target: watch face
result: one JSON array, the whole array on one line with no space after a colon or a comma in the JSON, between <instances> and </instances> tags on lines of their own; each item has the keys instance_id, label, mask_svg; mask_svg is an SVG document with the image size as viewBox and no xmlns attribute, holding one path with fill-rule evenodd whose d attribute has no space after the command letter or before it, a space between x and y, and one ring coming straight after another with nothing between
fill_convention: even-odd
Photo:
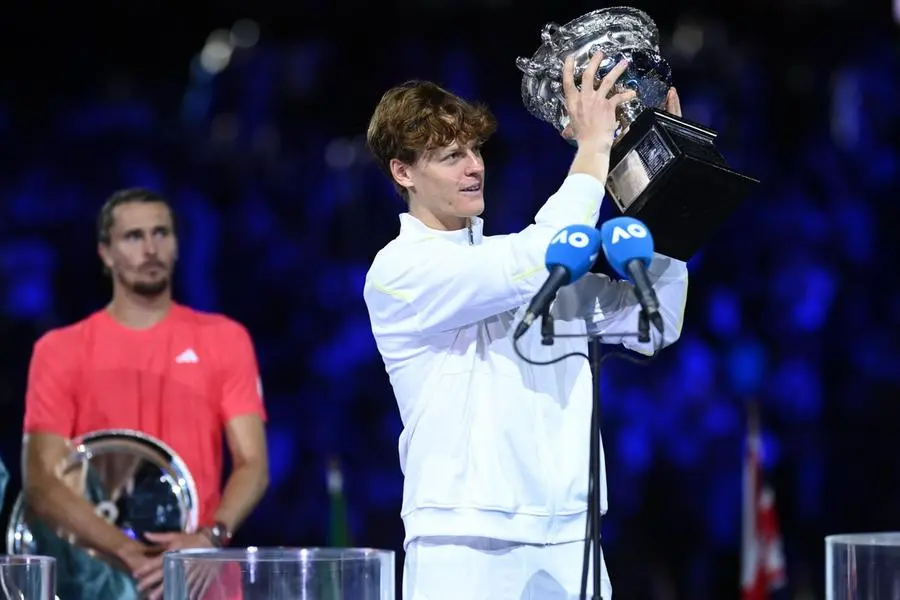
<instances>
[{"instance_id":1,"label":"watch face","mask_svg":"<svg viewBox=\"0 0 900 600\"><path fill-rule=\"evenodd\" d=\"M217 523L210 528L210 533L213 538L214 544L218 546L221 546L230 541L231 537L229 530L222 525Z\"/></svg>"},{"instance_id":2,"label":"watch face","mask_svg":"<svg viewBox=\"0 0 900 600\"><path fill-rule=\"evenodd\" d=\"M213 529L215 536L223 538L228 540L232 537L231 533L224 525L220 524L216 524Z\"/></svg>"}]
</instances>

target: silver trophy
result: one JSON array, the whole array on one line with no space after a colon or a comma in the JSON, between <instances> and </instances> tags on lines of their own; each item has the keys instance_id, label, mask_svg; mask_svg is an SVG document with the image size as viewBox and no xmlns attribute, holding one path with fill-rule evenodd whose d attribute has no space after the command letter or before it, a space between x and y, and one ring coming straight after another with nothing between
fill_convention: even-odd
<instances>
[{"instance_id":1,"label":"silver trophy","mask_svg":"<svg viewBox=\"0 0 900 600\"><path fill-rule=\"evenodd\" d=\"M629 67L614 86L617 92L632 88L637 94L636 98L621 105L617 112L620 123L620 131L627 129L647 106L663 109L668 90L671 86L671 68L659 53L659 33L656 25L642 10L626 7L614 7L591 12L562 26L552 23L545 25L541 33L542 45L531 59L517 58L517 66L525 75L522 81L522 96L526 107L532 115L553 125L561 133L568 124L569 120L565 105L562 82L563 63L570 54L574 54L576 83L580 85L582 75L594 53L599 49L605 57L598 68L597 81L601 81L622 58L629 60Z\"/></svg>"},{"instance_id":2,"label":"silver trophy","mask_svg":"<svg viewBox=\"0 0 900 600\"><path fill-rule=\"evenodd\" d=\"M194 532L198 526L198 497L194 481L182 459L162 441L138 431L113 429L97 431L72 440L69 453L59 470L62 480L72 491L90 500L96 514L134 539L150 544L143 534L151 532ZM55 557L58 564L67 565L57 575L60 597L82 598L87 588L97 597L130 597L122 589L133 586L128 576L108 563L93 550L82 545L74 534L46 523L36 517L26 503L24 493L20 493L11 512L6 539L7 553L11 555L41 555Z\"/></svg>"},{"instance_id":3,"label":"silver trophy","mask_svg":"<svg viewBox=\"0 0 900 600\"><path fill-rule=\"evenodd\" d=\"M614 85L614 91L634 90L637 96L616 108L619 126L611 155L607 191L621 213L641 219L651 229L658 252L686 261L695 253L743 200L758 181L732 170L714 145L717 133L703 126L668 113L663 110L672 79L671 65L660 55L658 27L646 13L632 7L611 7L590 12L562 26L552 23L545 25L541 33L542 44L531 58L517 58L516 65L524 74L521 87L522 99L529 112L562 132L569 123L562 82L563 65L569 54L574 56L576 85L580 87L582 75L595 51L602 51L604 56L597 71L596 79L601 81L620 60L626 59L630 65Z\"/></svg>"}]
</instances>

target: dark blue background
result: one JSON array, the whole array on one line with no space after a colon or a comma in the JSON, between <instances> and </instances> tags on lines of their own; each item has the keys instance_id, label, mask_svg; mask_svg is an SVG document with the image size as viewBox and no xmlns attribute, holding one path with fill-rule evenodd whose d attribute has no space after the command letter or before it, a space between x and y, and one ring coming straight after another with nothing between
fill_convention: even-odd
<instances>
[{"instance_id":1,"label":"dark blue background","mask_svg":"<svg viewBox=\"0 0 900 600\"><path fill-rule=\"evenodd\" d=\"M317 545L326 543L325 461L334 453L343 459L355 544L401 549L400 477L396 445L401 426L388 382L371 336L360 288L373 253L395 235L402 206L367 155L362 141L368 117L384 89L411 77L432 79L467 97L487 101L500 119L500 131L487 148L486 233L504 233L523 228L564 177L572 152L550 127L528 115L522 105L514 59L535 51L545 21L563 22L601 5L577 2L527 8L510 1L431 2L368 4L228 2L212 5L137 3L126 9L95 3L4 7L0 113L0 450L15 475L9 496L18 491L17 469L26 371L32 343L45 330L78 320L107 302L109 290L95 255L94 216L107 195L119 187L146 185L171 196L182 218L176 296L184 304L228 314L247 325L257 345L270 417L271 489L236 541L259 545ZM608 558L618 598L737 598L744 412L751 400L761 405L769 467L776 486L792 590L822 589L825 533L900 527L900 456L891 444L900 432L900 293L896 271L900 151L900 46L889 8L849 2L637 2L659 21L686 116L720 131L720 147L734 166L763 180L759 189L693 263L683 337L648 370L614 361L603 372L603 395L611 512L604 522ZM210 32L248 16L262 24L259 44L235 51L226 69L212 76L195 62Z\"/></svg>"}]
</instances>

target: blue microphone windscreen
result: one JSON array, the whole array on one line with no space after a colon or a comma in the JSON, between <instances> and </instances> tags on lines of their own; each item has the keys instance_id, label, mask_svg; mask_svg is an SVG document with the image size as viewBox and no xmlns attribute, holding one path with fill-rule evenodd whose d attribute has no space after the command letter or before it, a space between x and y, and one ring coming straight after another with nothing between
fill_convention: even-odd
<instances>
[{"instance_id":1,"label":"blue microphone windscreen","mask_svg":"<svg viewBox=\"0 0 900 600\"><path fill-rule=\"evenodd\" d=\"M653 239L647 227L639 220L629 217L617 217L604 222L601 226L600 231L603 251L611 267L623 278L629 278L626 265L636 259L641 260L648 268L653 257L654 251Z\"/></svg>"},{"instance_id":2,"label":"blue microphone windscreen","mask_svg":"<svg viewBox=\"0 0 900 600\"><path fill-rule=\"evenodd\" d=\"M556 266L563 266L569 274L568 284L578 280L588 272L598 256L601 245L601 237L596 228L585 225L572 225L561 230L555 235L547 249L545 257L545 265L549 271Z\"/></svg>"}]
</instances>

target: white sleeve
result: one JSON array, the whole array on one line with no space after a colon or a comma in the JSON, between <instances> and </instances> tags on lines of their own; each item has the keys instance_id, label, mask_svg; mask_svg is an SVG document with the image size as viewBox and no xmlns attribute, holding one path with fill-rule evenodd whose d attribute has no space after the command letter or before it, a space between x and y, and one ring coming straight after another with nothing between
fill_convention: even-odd
<instances>
[{"instance_id":1,"label":"white sleeve","mask_svg":"<svg viewBox=\"0 0 900 600\"><path fill-rule=\"evenodd\" d=\"M619 343L636 352L650 356L660 343L660 334L652 325L650 342L641 344L636 337L620 337L615 334L638 333L638 317L641 309L631 283L627 281L614 281L605 275L589 274L571 286L576 296L576 317L586 319L588 335L600 337L604 343ZM674 342L680 337L688 290L688 270L685 262L656 253L648 269L648 276L658 298L664 326L661 346L666 346Z\"/></svg>"},{"instance_id":2,"label":"white sleeve","mask_svg":"<svg viewBox=\"0 0 900 600\"><path fill-rule=\"evenodd\" d=\"M378 257L367 275L364 295L374 327L394 333L437 332L459 328L518 307L534 296L548 275L543 258L552 237L562 228L578 223L596 226L604 193L604 184L587 174L571 174L538 212L533 223L524 230L478 246L459 246L436 239L427 239L397 248Z\"/></svg>"}]
</instances>

